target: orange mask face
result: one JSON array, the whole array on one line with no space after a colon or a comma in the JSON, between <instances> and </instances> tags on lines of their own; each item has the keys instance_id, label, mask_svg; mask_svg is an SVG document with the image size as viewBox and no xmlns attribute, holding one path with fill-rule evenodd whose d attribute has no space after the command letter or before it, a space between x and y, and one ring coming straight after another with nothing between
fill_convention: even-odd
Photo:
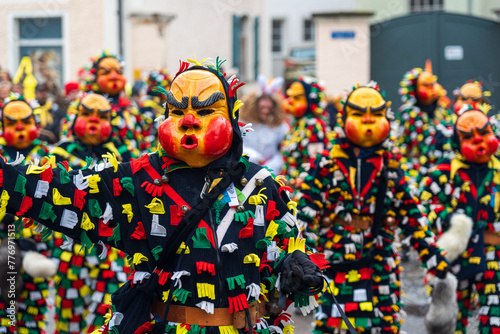
<instances>
[{"instance_id":1,"label":"orange mask face","mask_svg":"<svg viewBox=\"0 0 500 334\"><path fill-rule=\"evenodd\" d=\"M476 83L466 83L460 88L460 92L456 99L454 106L454 110L457 114L462 108L464 104L472 105L481 104L483 103L483 93L481 87Z\"/></svg>"},{"instance_id":2,"label":"orange mask face","mask_svg":"<svg viewBox=\"0 0 500 334\"><path fill-rule=\"evenodd\" d=\"M113 95L117 95L124 89L126 82L121 65L117 59L112 57L106 57L99 62L96 75L97 79L96 81L100 91L105 94Z\"/></svg>"},{"instance_id":3,"label":"orange mask face","mask_svg":"<svg viewBox=\"0 0 500 334\"><path fill-rule=\"evenodd\" d=\"M436 82L437 78L431 73L424 71L418 76L417 81L417 97L421 104L425 105L429 105L433 103L438 100L441 96L445 96L446 92L441 85Z\"/></svg>"},{"instance_id":4,"label":"orange mask face","mask_svg":"<svg viewBox=\"0 0 500 334\"><path fill-rule=\"evenodd\" d=\"M111 106L105 97L98 94L92 94L85 97L81 100L78 110L78 114L74 126L74 130L75 134L83 143L94 146L99 145L108 140L111 134Z\"/></svg>"},{"instance_id":5,"label":"orange mask face","mask_svg":"<svg viewBox=\"0 0 500 334\"><path fill-rule=\"evenodd\" d=\"M198 168L203 167L223 156L229 149L232 143L233 133L232 127L228 112L228 106L223 85L217 76L209 71L201 70L189 70L179 75L172 84L171 89L167 94L167 101L169 109L169 114L159 127L159 141L165 151L173 157L183 161L192 167Z\"/></svg>"},{"instance_id":6,"label":"orange mask face","mask_svg":"<svg viewBox=\"0 0 500 334\"><path fill-rule=\"evenodd\" d=\"M287 90L286 92L287 98L283 100L282 107L285 112L290 114L294 116L295 118L299 118L303 117L306 111L308 106L307 99L303 85L299 82L293 82Z\"/></svg>"},{"instance_id":7,"label":"orange mask face","mask_svg":"<svg viewBox=\"0 0 500 334\"><path fill-rule=\"evenodd\" d=\"M456 126L460 144L460 151L467 161L480 164L488 162L490 158L497 150L499 145L499 141L493 132L490 124L486 115L480 111L474 110L472 111L468 111L458 118Z\"/></svg>"},{"instance_id":8,"label":"orange mask face","mask_svg":"<svg viewBox=\"0 0 500 334\"><path fill-rule=\"evenodd\" d=\"M386 102L378 91L372 88L366 87L362 87L355 90L349 97L346 103L345 108L346 113L345 128L346 137L354 144L361 147L371 147L381 143L388 137L390 130L390 124L386 116L386 108L390 106L390 102Z\"/></svg>"},{"instance_id":9,"label":"orange mask face","mask_svg":"<svg viewBox=\"0 0 500 334\"><path fill-rule=\"evenodd\" d=\"M24 101L12 101L6 105L3 111L3 121L4 135L7 145L20 150L28 148L38 136L38 131L33 114L32 108Z\"/></svg>"}]
</instances>

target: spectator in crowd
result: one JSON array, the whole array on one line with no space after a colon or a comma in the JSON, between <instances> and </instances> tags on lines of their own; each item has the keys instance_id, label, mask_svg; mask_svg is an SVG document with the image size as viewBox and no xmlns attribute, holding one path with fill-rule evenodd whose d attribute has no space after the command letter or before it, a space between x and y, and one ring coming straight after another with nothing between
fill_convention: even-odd
<instances>
[{"instance_id":1,"label":"spectator in crowd","mask_svg":"<svg viewBox=\"0 0 500 334\"><path fill-rule=\"evenodd\" d=\"M280 174L283 164L283 159L280 150L280 146L285 136L289 129L288 125L285 121L285 114L281 108L282 100L278 94L282 88L284 80L280 76L267 83L265 77L261 75L259 77L259 92L250 94L243 100L244 104L241 109L241 118L243 122L251 123L253 131L247 132L243 138L243 143L244 153L248 154L251 162L266 166L272 170L277 174Z\"/></svg>"}]
</instances>

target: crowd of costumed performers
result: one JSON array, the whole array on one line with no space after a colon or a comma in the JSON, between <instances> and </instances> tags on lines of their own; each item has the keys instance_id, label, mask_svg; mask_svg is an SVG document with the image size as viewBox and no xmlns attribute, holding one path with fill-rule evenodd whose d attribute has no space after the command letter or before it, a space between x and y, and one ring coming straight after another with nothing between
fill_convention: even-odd
<instances>
[{"instance_id":1,"label":"crowd of costumed performers","mask_svg":"<svg viewBox=\"0 0 500 334\"><path fill-rule=\"evenodd\" d=\"M41 230L51 229L62 233L82 246L86 253L95 247L101 255L109 245L123 251L127 254L134 269L127 282L113 294L109 320L95 332L146 333L236 333L250 330L290 332L292 321L287 310L292 303L307 313L317 306L316 299L324 284L321 270L326 264L321 255L306 246L296 223L295 204L289 197L290 188L264 168L250 162L242 153L242 137L238 120L241 103L237 98L237 89L243 85L235 76L227 77L221 70L219 61L207 66L195 59L193 65L183 61L166 94L165 118L158 129L159 145L157 152L145 155L130 162L119 162L114 154L108 154L102 163L78 170L50 161L44 164L26 165L19 161L15 164L0 161L3 178L0 211L30 217ZM93 112L100 112L98 103Z\"/></svg>"},{"instance_id":2,"label":"crowd of costumed performers","mask_svg":"<svg viewBox=\"0 0 500 334\"><path fill-rule=\"evenodd\" d=\"M64 95L47 96L53 87L37 85L37 96L43 106L12 92L1 104L0 180L0 333L45 334L47 321L53 322L56 334L97 333L238 334L293 334L294 307L316 316L312 334L352 333L400 333L404 322L401 247L414 250L420 260L432 298L425 322L428 333L467 333L468 321L477 309L480 333L500 333L499 267L500 263L500 164L498 157L497 118L487 116L492 108L480 81L469 80L453 91L454 101L449 100L427 61L425 69L413 68L404 75L399 91L403 101L396 116L376 82L354 86L340 105L329 104L323 86L313 77L300 77L285 88L282 78L258 77L256 90L238 99L244 83L223 71L223 59L182 61L175 76L162 69L150 70L129 97L121 60L105 50L81 74L80 93L75 92L78 82L67 83ZM11 249L19 254L11 270L8 256ZM7 272L16 271L14 287L10 287ZM46 319L52 304L55 319ZM54 301L48 296L52 285Z\"/></svg>"}]
</instances>

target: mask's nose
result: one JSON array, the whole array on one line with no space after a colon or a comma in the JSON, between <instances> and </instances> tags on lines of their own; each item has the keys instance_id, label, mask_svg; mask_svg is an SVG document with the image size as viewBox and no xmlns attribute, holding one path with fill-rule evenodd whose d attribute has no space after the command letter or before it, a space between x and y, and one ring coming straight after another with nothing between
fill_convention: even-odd
<instances>
[{"instance_id":1,"label":"mask's nose","mask_svg":"<svg viewBox=\"0 0 500 334\"><path fill-rule=\"evenodd\" d=\"M188 128L200 128L201 126L201 121L194 116L195 115L188 113L190 114L185 115L181 121L179 123L181 127Z\"/></svg>"}]
</instances>

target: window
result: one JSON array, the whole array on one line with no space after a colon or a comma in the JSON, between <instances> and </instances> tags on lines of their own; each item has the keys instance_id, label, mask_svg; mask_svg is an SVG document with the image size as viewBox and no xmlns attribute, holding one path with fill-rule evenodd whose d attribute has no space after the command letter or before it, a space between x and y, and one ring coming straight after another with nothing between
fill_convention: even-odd
<instances>
[{"instance_id":1,"label":"window","mask_svg":"<svg viewBox=\"0 0 500 334\"><path fill-rule=\"evenodd\" d=\"M410 0L410 12L415 13L417 12L434 11L444 10L443 0Z\"/></svg>"},{"instance_id":2,"label":"window","mask_svg":"<svg viewBox=\"0 0 500 334\"><path fill-rule=\"evenodd\" d=\"M306 41L314 41L315 35L315 30L314 21L310 19L306 19L305 21L304 19L303 32L303 40Z\"/></svg>"},{"instance_id":3,"label":"window","mask_svg":"<svg viewBox=\"0 0 500 334\"><path fill-rule=\"evenodd\" d=\"M63 48L62 17L39 17L21 18L21 17L16 20L19 38L17 42L19 61L26 56L30 57L32 62L33 74L39 83L44 82L52 82L61 87L63 80L63 60L62 62Z\"/></svg>"},{"instance_id":4,"label":"window","mask_svg":"<svg viewBox=\"0 0 500 334\"><path fill-rule=\"evenodd\" d=\"M276 19L272 19L272 52L275 53L281 53L283 48L282 44L283 42L283 20Z\"/></svg>"}]
</instances>

